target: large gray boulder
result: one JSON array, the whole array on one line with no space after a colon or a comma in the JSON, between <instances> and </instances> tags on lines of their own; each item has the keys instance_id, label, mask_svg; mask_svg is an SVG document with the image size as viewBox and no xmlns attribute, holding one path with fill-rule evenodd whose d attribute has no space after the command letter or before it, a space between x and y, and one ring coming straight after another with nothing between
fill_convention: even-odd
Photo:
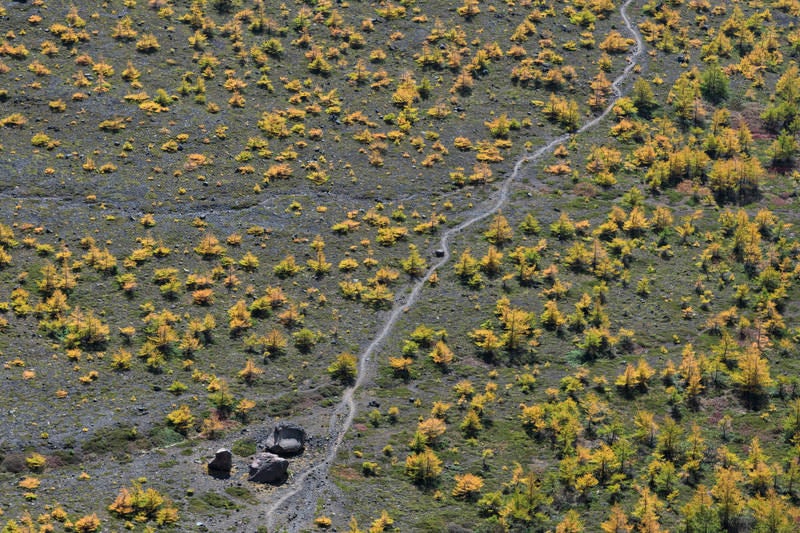
<instances>
[{"instance_id":1,"label":"large gray boulder","mask_svg":"<svg viewBox=\"0 0 800 533\"><path fill-rule=\"evenodd\" d=\"M215 477L224 477L229 476L232 468L232 454L230 450L223 448L217 451L214 458L208 464L208 470L209 474Z\"/></svg>"},{"instance_id":2,"label":"large gray boulder","mask_svg":"<svg viewBox=\"0 0 800 533\"><path fill-rule=\"evenodd\" d=\"M306 432L302 427L295 424L287 423L279 423L273 430L272 434L264 441L263 446L265 450L283 456L289 456L299 454L304 448L306 437Z\"/></svg>"},{"instance_id":3,"label":"large gray boulder","mask_svg":"<svg viewBox=\"0 0 800 533\"><path fill-rule=\"evenodd\" d=\"M276 484L281 483L287 478L288 460L271 453L262 452L256 455L250 465L249 475L248 480L252 482Z\"/></svg>"}]
</instances>

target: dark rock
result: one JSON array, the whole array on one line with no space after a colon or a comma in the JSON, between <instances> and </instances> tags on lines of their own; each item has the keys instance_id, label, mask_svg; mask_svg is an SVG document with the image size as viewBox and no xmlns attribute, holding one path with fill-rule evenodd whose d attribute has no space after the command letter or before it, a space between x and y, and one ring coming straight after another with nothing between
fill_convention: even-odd
<instances>
[{"instance_id":1,"label":"dark rock","mask_svg":"<svg viewBox=\"0 0 800 533\"><path fill-rule=\"evenodd\" d=\"M280 484L287 478L287 473L289 461L274 454L263 452L256 455L250 465L248 481L259 483Z\"/></svg>"},{"instance_id":2,"label":"dark rock","mask_svg":"<svg viewBox=\"0 0 800 533\"><path fill-rule=\"evenodd\" d=\"M306 432L302 427L295 424L287 423L279 423L273 430L272 434L268 436L263 445L264 449L275 454L286 456L294 455L300 453L304 448L306 440Z\"/></svg>"},{"instance_id":3,"label":"dark rock","mask_svg":"<svg viewBox=\"0 0 800 533\"><path fill-rule=\"evenodd\" d=\"M224 448L217 451L214 458L208 464L208 473L214 477L228 477L232 468L232 454L230 450Z\"/></svg>"}]
</instances>

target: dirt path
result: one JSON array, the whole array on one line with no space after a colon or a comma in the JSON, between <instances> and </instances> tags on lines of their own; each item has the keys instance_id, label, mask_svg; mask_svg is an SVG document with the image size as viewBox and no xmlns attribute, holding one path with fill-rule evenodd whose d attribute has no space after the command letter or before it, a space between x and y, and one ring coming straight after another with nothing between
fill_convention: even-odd
<instances>
[{"instance_id":1,"label":"dirt path","mask_svg":"<svg viewBox=\"0 0 800 533\"><path fill-rule=\"evenodd\" d=\"M357 409L354 394L366 384L373 368L373 356L391 332L400 316L406 312L417 302L424 287L432 274L448 262L451 258L450 243L452 239L466 229L498 212L508 201L511 187L516 180L523 166L537 161L574 135L582 133L596 126L610 113L613 106L622 95L621 85L628 80L644 52L644 44L640 32L630 20L626 10L633 0L627 0L620 9L620 14L625 26L636 42L624 70L612 83L613 97L602 113L586 123L575 132L557 137L534 152L523 156L514 164L513 171L490 200L467 214L467 218L459 224L443 232L438 247L445 252L413 286L410 290L397 298L383 326L372 341L364 350L359 359L357 380L345 393L331 416L329 431L330 442L327 453L319 462L294 476L292 480L266 510L265 519L268 531L273 532L278 526L283 531L293 532L310 526L314 517L314 503L316 499L330 489L331 482L327 474L354 419ZM297 496L303 491L302 497Z\"/></svg>"}]
</instances>

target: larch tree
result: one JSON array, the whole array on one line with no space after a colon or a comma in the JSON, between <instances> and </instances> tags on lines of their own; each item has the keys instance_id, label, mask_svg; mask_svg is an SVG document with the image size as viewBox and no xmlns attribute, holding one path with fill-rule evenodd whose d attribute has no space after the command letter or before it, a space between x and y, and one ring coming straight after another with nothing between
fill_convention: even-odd
<instances>
[{"instance_id":1,"label":"larch tree","mask_svg":"<svg viewBox=\"0 0 800 533\"><path fill-rule=\"evenodd\" d=\"M264 370L255 364L252 359L247 359L245 366L238 374L239 377L244 380L247 385L252 385L264 372Z\"/></svg>"},{"instance_id":2,"label":"larch tree","mask_svg":"<svg viewBox=\"0 0 800 533\"><path fill-rule=\"evenodd\" d=\"M409 256L405 259L401 261L401 267L405 273L414 278L422 276L427 268L427 263L424 258L420 254L416 245L410 243L409 248Z\"/></svg>"},{"instance_id":3,"label":"larch tree","mask_svg":"<svg viewBox=\"0 0 800 533\"><path fill-rule=\"evenodd\" d=\"M633 514L639 521L639 526L638 531L645 533L654 533L662 531L659 520L659 514L664 507L664 503L647 486L638 488L640 497L634 509Z\"/></svg>"},{"instance_id":4,"label":"larch tree","mask_svg":"<svg viewBox=\"0 0 800 533\"><path fill-rule=\"evenodd\" d=\"M671 459L675 458L680 450L681 444L683 441L683 430L678 422L667 415L664 419L662 426L657 438L658 447L658 451L664 455L667 459Z\"/></svg>"},{"instance_id":5,"label":"larch tree","mask_svg":"<svg viewBox=\"0 0 800 533\"><path fill-rule=\"evenodd\" d=\"M719 533L723 532L711 493L705 485L701 484L696 487L694 494L687 504L681 508L683 524L687 533Z\"/></svg>"},{"instance_id":6,"label":"larch tree","mask_svg":"<svg viewBox=\"0 0 800 533\"><path fill-rule=\"evenodd\" d=\"M491 245L487 251L486 255L480 259L480 269L490 276L494 276L500 273L503 255L494 245Z\"/></svg>"},{"instance_id":7,"label":"larch tree","mask_svg":"<svg viewBox=\"0 0 800 533\"><path fill-rule=\"evenodd\" d=\"M505 331L501 338L506 349L512 352L520 350L526 337L531 334L531 328L532 314L521 309L516 308L512 308L503 313L501 318Z\"/></svg>"},{"instance_id":8,"label":"larch tree","mask_svg":"<svg viewBox=\"0 0 800 533\"><path fill-rule=\"evenodd\" d=\"M240 300L228 310L230 335L238 335L244 330L250 328L252 325L252 315L248 308L247 304L244 300Z\"/></svg>"},{"instance_id":9,"label":"larch tree","mask_svg":"<svg viewBox=\"0 0 800 533\"><path fill-rule=\"evenodd\" d=\"M633 529L633 525L629 523L627 515L621 507L615 504L611 508L609 516L605 521L600 524L600 527L604 533L630 533Z\"/></svg>"},{"instance_id":10,"label":"larch tree","mask_svg":"<svg viewBox=\"0 0 800 533\"><path fill-rule=\"evenodd\" d=\"M436 342L430 354L431 360L436 364L445 367L454 361L454 354L444 341L441 340Z\"/></svg>"},{"instance_id":11,"label":"larch tree","mask_svg":"<svg viewBox=\"0 0 800 533\"><path fill-rule=\"evenodd\" d=\"M355 355L348 353L341 353L331 364L327 369L330 375L335 379L346 385L354 383L358 372L358 360Z\"/></svg>"},{"instance_id":12,"label":"larch tree","mask_svg":"<svg viewBox=\"0 0 800 533\"><path fill-rule=\"evenodd\" d=\"M483 479L476 475L469 473L454 476L455 486L452 491L452 496L457 499L471 500L475 498L483 487L484 483Z\"/></svg>"},{"instance_id":13,"label":"larch tree","mask_svg":"<svg viewBox=\"0 0 800 533\"><path fill-rule=\"evenodd\" d=\"M638 77L633 87L632 100L637 109L637 113L644 118L649 118L652 111L658 106L658 102L655 97L651 84L643 77Z\"/></svg>"},{"instance_id":14,"label":"larch tree","mask_svg":"<svg viewBox=\"0 0 800 533\"><path fill-rule=\"evenodd\" d=\"M556 533L582 533L585 529L584 525L580 519L580 514L574 509L570 509L565 515L561 522L556 527Z\"/></svg>"},{"instance_id":15,"label":"larch tree","mask_svg":"<svg viewBox=\"0 0 800 533\"><path fill-rule=\"evenodd\" d=\"M658 424L655 422L655 418L653 412L642 410L636 412L634 419L634 424L636 431L634 434L637 439L645 443L649 446L653 446L655 443L659 428Z\"/></svg>"},{"instance_id":16,"label":"larch tree","mask_svg":"<svg viewBox=\"0 0 800 533\"><path fill-rule=\"evenodd\" d=\"M619 468L620 462L613 449L604 442L591 454L590 463L593 467L598 479L600 483L604 483L611 473Z\"/></svg>"},{"instance_id":17,"label":"larch tree","mask_svg":"<svg viewBox=\"0 0 800 533\"><path fill-rule=\"evenodd\" d=\"M417 453L413 453L406 458L405 469L406 473L412 480L415 484L429 486L435 483L442 471L442 461L431 448L427 448Z\"/></svg>"},{"instance_id":18,"label":"larch tree","mask_svg":"<svg viewBox=\"0 0 800 533\"><path fill-rule=\"evenodd\" d=\"M488 230L484 233L484 237L492 244L499 246L501 246L511 241L513 237L513 230L509 224L507 219L500 213L498 213L491 222Z\"/></svg>"},{"instance_id":19,"label":"larch tree","mask_svg":"<svg viewBox=\"0 0 800 533\"><path fill-rule=\"evenodd\" d=\"M800 433L800 397L789 402L787 414L783 421L783 427L786 436L789 440Z\"/></svg>"},{"instance_id":20,"label":"larch tree","mask_svg":"<svg viewBox=\"0 0 800 533\"><path fill-rule=\"evenodd\" d=\"M315 258L307 261L309 268L314 272L316 276L320 276L330 271L332 264L326 261L326 258L324 252L325 243L318 234L312 242L310 246L315 252Z\"/></svg>"},{"instance_id":21,"label":"larch tree","mask_svg":"<svg viewBox=\"0 0 800 533\"><path fill-rule=\"evenodd\" d=\"M740 472L732 468L717 468L715 484L710 491L716 502L716 508L721 525L728 530L734 530L743 511L745 506L745 499L738 485L742 480L742 476Z\"/></svg>"},{"instance_id":22,"label":"larch tree","mask_svg":"<svg viewBox=\"0 0 800 533\"><path fill-rule=\"evenodd\" d=\"M677 79L669 93L667 101L672 107L675 114L684 126L697 125L701 125L706 113L701 97L700 84L696 78L690 73L686 73Z\"/></svg>"},{"instance_id":23,"label":"larch tree","mask_svg":"<svg viewBox=\"0 0 800 533\"><path fill-rule=\"evenodd\" d=\"M700 82L700 87L703 97L711 103L716 105L721 103L729 97L729 82L728 77L716 61L707 67L701 75Z\"/></svg>"},{"instance_id":24,"label":"larch tree","mask_svg":"<svg viewBox=\"0 0 800 533\"><path fill-rule=\"evenodd\" d=\"M765 496L757 496L749 501L748 505L752 510L755 523L753 530L754 533L791 533L797 531L797 525L800 515L797 508L791 505L773 489L770 489Z\"/></svg>"},{"instance_id":25,"label":"larch tree","mask_svg":"<svg viewBox=\"0 0 800 533\"><path fill-rule=\"evenodd\" d=\"M467 280L477 272L479 267L478 262L471 254L468 248L463 251L454 267L456 274L463 280Z\"/></svg>"},{"instance_id":26,"label":"larch tree","mask_svg":"<svg viewBox=\"0 0 800 533\"><path fill-rule=\"evenodd\" d=\"M466 438L473 438L477 436L479 432L483 429L483 425L479 416L475 409L470 409L465 416L459 426L460 429Z\"/></svg>"},{"instance_id":27,"label":"larch tree","mask_svg":"<svg viewBox=\"0 0 800 533\"><path fill-rule=\"evenodd\" d=\"M500 353L504 345L504 340L493 331L493 330L485 328L479 328L472 331L469 335L484 357L489 360L494 360Z\"/></svg>"},{"instance_id":28,"label":"larch tree","mask_svg":"<svg viewBox=\"0 0 800 533\"><path fill-rule=\"evenodd\" d=\"M601 110L605 105L611 89L611 83L607 78L604 72L602 70L590 81L590 90L591 90L588 102L589 107L594 111Z\"/></svg>"},{"instance_id":29,"label":"larch tree","mask_svg":"<svg viewBox=\"0 0 800 533\"><path fill-rule=\"evenodd\" d=\"M760 348L754 343L741 355L738 361L738 369L733 375L734 382L736 383L743 394L750 400L755 400L764 395L769 387L773 385L773 380L770 375L768 361L762 355Z\"/></svg>"},{"instance_id":30,"label":"larch tree","mask_svg":"<svg viewBox=\"0 0 800 533\"><path fill-rule=\"evenodd\" d=\"M553 331L561 331L567 320L563 313L558 308L556 300L547 300L544 305L544 309L540 317L541 324L547 329Z\"/></svg>"}]
</instances>

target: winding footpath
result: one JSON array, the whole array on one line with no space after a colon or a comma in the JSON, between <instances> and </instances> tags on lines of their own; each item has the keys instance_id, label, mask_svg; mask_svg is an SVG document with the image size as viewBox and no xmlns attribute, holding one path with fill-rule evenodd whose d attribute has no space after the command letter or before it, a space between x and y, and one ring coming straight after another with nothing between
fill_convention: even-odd
<instances>
[{"instance_id":1,"label":"winding footpath","mask_svg":"<svg viewBox=\"0 0 800 533\"><path fill-rule=\"evenodd\" d=\"M634 0L627 0L620 9L620 14L627 30L636 42L624 70L612 83L613 96L603 112L586 123L574 132L557 137L534 152L523 156L517 160L510 175L488 201L474 210L459 224L443 232L438 247L445 252L413 286L409 292L396 298L395 302L383 326L372 341L364 350L359 358L357 381L345 391L330 420L328 451L319 462L294 476L289 487L266 509L265 520L268 531L274 532L276 524L281 527L281 531L296 531L310 526L315 502L329 484L328 474L346 434L351 427L357 410L355 394L367 381L373 367L373 356L393 329L400 316L407 312L418 300L426 283L435 272L451 259L450 243L454 237L475 224L497 213L508 201L512 185L516 180L523 165L537 161L573 136L594 128L610 113L615 103L622 95L621 85L629 79L644 52L644 43L641 35L627 14L627 9ZM297 497L302 491L303 497Z\"/></svg>"}]
</instances>

